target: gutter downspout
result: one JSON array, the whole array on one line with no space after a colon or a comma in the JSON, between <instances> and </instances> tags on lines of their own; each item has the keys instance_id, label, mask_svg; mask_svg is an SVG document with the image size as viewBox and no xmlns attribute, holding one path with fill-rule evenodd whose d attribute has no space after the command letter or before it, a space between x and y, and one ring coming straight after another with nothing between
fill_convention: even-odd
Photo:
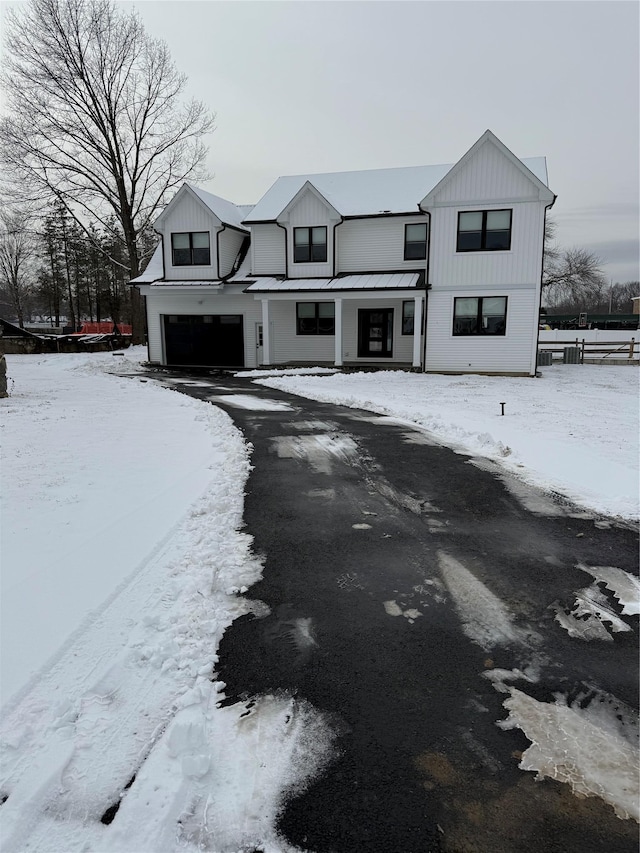
<instances>
[{"instance_id":1,"label":"gutter downspout","mask_svg":"<svg viewBox=\"0 0 640 853\"><path fill-rule=\"evenodd\" d=\"M539 345L540 319L540 312L542 305L543 286L544 266L544 252L545 248L544 241L544 236L546 229L547 212L555 203L558 196L554 194L553 200L545 206L544 211L543 238L541 263L540 286L540 294L538 310L536 321L536 341L533 356L533 377L537 376L537 357Z\"/></svg>"},{"instance_id":2,"label":"gutter downspout","mask_svg":"<svg viewBox=\"0 0 640 853\"><path fill-rule=\"evenodd\" d=\"M284 231L285 247L285 278L289 278L288 273L288 235L287 228L279 223L276 219L274 223Z\"/></svg>"},{"instance_id":3,"label":"gutter downspout","mask_svg":"<svg viewBox=\"0 0 640 853\"><path fill-rule=\"evenodd\" d=\"M335 278L337 273L336 269L337 265L336 239L336 233L337 227L344 223L344 219L341 215L340 221L336 223L333 227L333 273L332 277Z\"/></svg>"},{"instance_id":4,"label":"gutter downspout","mask_svg":"<svg viewBox=\"0 0 640 853\"><path fill-rule=\"evenodd\" d=\"M222 228L216 232L216 264L217 278L219 281L222 280L220 269L220 234L227 229L227 225L224 223L222 223Z\"/></svg>"}]
</instances>

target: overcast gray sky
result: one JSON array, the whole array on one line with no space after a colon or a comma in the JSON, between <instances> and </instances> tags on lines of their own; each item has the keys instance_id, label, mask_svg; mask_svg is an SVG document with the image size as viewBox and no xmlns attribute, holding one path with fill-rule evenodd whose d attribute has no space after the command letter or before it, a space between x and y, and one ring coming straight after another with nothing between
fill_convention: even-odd
<instances>
[{"instance_id":1,"label":"overcast gray sky","mask_svg":"<svg viewBox=\"0 0 640 853\"><path fill-rule=\"evenodd\" d=\"M271 0L134 0L148 33L165 40L179 69L189 77L188 94L205 102L217 115L217 128L210 138L209 166L214 178L203 187L237 203L255 203L279 175L455 162L488 127L519 157L546 155L551 189L559 196L552 213L558 223L558 238L563 246L584 246L601 256L605 273L616 281L638 280L639 134L639 4L633 0L620 2L572 0L494 0L341 1Z\"/></svg>"},{"instance_id":2,"label":"overcast gray sky","mask_svg":"<svg viewBox=\"0 0 640 853\"><path fill-rule=\"evenodd\" d=\"M217 114L217 128L210 140L210 168L215 177L204 188L238 203L255 203L279 175L455 162L488 127L519 157L546 155L551 188L559 197L552 212L558 222L561 244L585 246L601 255L606 275L618 281L638 280L639 6L637 2L518 2L429 2L377 2L370 0L307 2L243 2L138 0L135 4L149 33L165 39L179 68L189 76L189 93L207 103Z\"/></svg>"}]
</instances>

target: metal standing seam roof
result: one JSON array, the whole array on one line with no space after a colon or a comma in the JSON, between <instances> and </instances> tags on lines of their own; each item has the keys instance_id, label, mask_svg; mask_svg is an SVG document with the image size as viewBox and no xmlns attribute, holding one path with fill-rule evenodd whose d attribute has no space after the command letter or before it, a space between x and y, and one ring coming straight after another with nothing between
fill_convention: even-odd
<instances>
[{"instance_id":1,"label":"metal standing seam roof","mask_svg":"<svg viewBox=\"0 0 640 853\"><path fill-rule=\"evenodd\" d=\"M179 287L183 288L190 287L210 287L214 286L220 288L224 285L223 281L219 279L213 280L163 280L152 282L150 287Z\"/></svg>"},{"instance_id":2,"label":"metal standing seam roof","mask_svg":"<svg viewBox=\"0 0 640 853\"><path fill-rule=\"evenodd\" d=\"M244 291L248 293L300 291L326 291L359 290L394 289L401 289L416 288L421 277L421 272L409 273L379 273L348 275L335 278L307 279L287 279L281 280L274 278L259 279L251 284Z\"/></svg>"}]
</instances>

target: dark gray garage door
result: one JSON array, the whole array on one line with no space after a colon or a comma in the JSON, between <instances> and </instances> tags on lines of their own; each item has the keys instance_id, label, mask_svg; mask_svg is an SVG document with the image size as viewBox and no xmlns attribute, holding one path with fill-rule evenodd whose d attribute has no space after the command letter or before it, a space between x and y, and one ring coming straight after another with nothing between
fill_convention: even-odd
<instances>
[{"instance_id":1,"label":"dark gray garage door","mask_svg":"<svg viewBox=\"0 0 640 853\"><path fill-rule=\"evenodd\" d=\"M166 359L168 365L188 365L240 367L244 366L243 315L223 314L221 315L164 315L164 323Z\"/></svg>"}]
</instances>

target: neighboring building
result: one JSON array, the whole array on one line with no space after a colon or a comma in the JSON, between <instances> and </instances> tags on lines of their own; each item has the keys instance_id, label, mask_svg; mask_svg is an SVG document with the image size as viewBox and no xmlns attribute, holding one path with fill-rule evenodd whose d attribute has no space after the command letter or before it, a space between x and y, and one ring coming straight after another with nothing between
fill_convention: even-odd
<instances>
[{"instance_id":1,"label":"neighboring building","mask_svg":"<svg viewBox=\"0 0 640 853\"><path fill-rule=\"evenodd\" d=\"M636 296L638 297L633 297L632 302L632 310L633 314L640 314L640 296Z\"/></svg>"},{"instance_id":2,"label":"neighboring building","mask_svg":"<svg viewBox=\"0 0 640 853\"><path fill-rule=\"evenodd\" d=\"M488 130L456 164L286 177L280 178L254 207L239 206L185 184L155 223L162 240L146 271L132 282L146 298L150 362L159 364L237 367L295 364L402 366L434 372L477 372L535 375L545 213L556 198L548 188L545 158L519 160Z\"/></svg>"}]
</instances>

